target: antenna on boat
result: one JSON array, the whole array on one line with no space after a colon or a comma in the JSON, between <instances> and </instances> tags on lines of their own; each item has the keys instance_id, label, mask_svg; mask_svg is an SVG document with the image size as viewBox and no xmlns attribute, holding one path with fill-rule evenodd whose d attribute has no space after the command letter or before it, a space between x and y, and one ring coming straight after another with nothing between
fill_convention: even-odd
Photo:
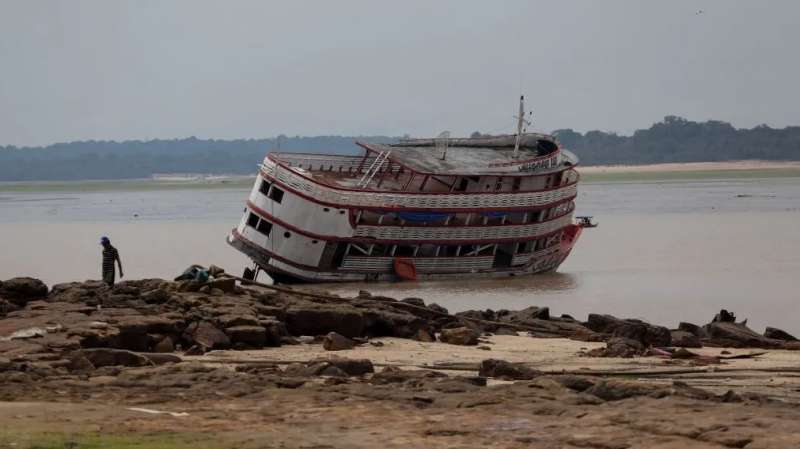
<instances>
[{"instance_id":1,"label":"antenna on boat","mask_svg":"<svg viewBox=\"0 0 800 449\"><path fill-rule=\"evenodd\" d=\"M519 147L521 140L522 134L524 130L523 125L531 126L531 122L525 118L524 99L524 95L520 95L519 111L518 115L514 117L517 118L517 130L513 155L513 158L518 158Z\"/></svg>"},{"instance_id":2,"label":"antenna on boat","mask_svg":"<svg viewBox=\"0 0 800 449\"><path fill-rule=\"evenodd\" d=\"M450 132L448 131L444 131L438 135L435 141L436 148L442 151L441 159L445 161L446 157L447 149L449 144Z\"/></svg>"}]
</instances>

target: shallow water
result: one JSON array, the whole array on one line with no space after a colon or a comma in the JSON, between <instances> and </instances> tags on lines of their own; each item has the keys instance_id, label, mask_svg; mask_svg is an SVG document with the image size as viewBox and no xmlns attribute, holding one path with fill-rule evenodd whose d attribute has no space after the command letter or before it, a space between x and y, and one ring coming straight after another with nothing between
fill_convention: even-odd
<instances>
[{"instance_id":1,"label":"shallow water","mask_svg":"<svg viewBox=\"0 0 800 449\"><path fill-rule=\"evenodd\" d=\"M492 280L373 284L366 287L374 292L396 297L418 296L456 311L474 308L514 309L532 305L547 305L554 314L566 313L582 319L590 312L602 312L675 326L680 320L705 323L722 307L735 311L759 332L767 324L800 334L800 321L794 315L800 295L796 278L800 273L800 177L711 181L582 183L577 206L577 215L594 215L601 226L585 231L575 249L558 273ZM100 260L99 236L108 235L119 250L127 277L173 277L192 263L221 265L238 274L248 261L224 242L225 235L238 222L248 191L240 188L212 189L96 192L0 192L0 280L21 274L38 277L50 284L79 279L99 278ZM353 293L366 285L351 284L329 287L339 293Z\"/></svg>"}]
</instances>

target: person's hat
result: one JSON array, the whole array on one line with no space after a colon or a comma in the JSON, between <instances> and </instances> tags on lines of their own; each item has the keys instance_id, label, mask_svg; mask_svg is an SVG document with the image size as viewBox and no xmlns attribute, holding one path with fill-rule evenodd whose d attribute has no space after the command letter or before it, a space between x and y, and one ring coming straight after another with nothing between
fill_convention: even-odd
<instances>
[{"instance_id":1,"label":"person's hat","mask_svg":"<svg viewBox=\"0 0 800 449\"><path fill-rule=\"evenodd\" d=\"M108 244L110 243L110 239L108 237L104 236L102 238L101 236L100 243L103 244Z\"/></svg>"}]
</instances>

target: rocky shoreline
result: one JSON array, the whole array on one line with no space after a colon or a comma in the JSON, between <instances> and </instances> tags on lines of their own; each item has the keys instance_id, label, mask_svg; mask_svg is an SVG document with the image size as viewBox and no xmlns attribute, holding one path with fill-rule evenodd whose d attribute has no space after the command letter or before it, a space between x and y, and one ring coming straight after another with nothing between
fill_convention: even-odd
<instances>
[{"instance_id":1,"label":"rocky shoreline","mask_svg":"<svg viewBox=\"0 0 800 449\"><path fill-rule=\"evenodd\" d=\"M123 414L106 422L108 432L177 432L193 422L192 432L220 439L214 447L368 447L372 445L443 447L747 447L794 447L800 443L794 367L800 368L800 344L795 337L774 327L759 335L724 309L705 326L684 322L673 328L593 312L584 323L567 315L553 316L548 308L531 307L518 311L470 311L453 314L420 298L393 299L362 292L356 297L345 298L301 288L242 285L217 269L216 278L208 282L150 279L122 282L111 288L98 281L59 284L50 288L34 278L16 278L0 282L0 401L0 422L14 421L8 404L38 404L30 408L29 433L54 422L73 432L82 432L93 423L87 408L125 404ZM125 416L142 403L156 409L177 409L176 415L139 416L134 426ZM282 442L283 446L260 446L240 440L243 431ZM72 407L74 419L51 413L36 419L38 410ZM392 419L404 417L389 427L373 421L378 418ZM0 433L0 447L20 436ZM228 407L229 415L211 418L219 406ZM314 409L313 417L297 415L290 411ZM301 434L286 428L291 423L307 430ZM720 381L719 373L746 382ZM692 420L684 416L686 409L697 410ZM792 361L788 364L770 363L771 358ZM375 430L393 438L375 439ZM351 421L353 414L365 414L362 421ZM283 406L264 409L265 401ZM563 361L576 369L563 369Z\"/></svg>"}]
</instances>

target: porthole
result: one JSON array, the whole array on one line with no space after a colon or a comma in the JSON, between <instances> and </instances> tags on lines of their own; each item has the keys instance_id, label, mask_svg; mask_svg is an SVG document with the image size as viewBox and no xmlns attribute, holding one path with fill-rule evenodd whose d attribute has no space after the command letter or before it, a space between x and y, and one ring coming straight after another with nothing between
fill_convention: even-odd
<instances>
[{"instance_id":1,"label":"porthole","mask_svg":"<svg viewBox=\"0 0 800 449\"><path fill-rule=\"evenodd\" d=\"M339 210L339 214L345 214L345 210Z\"/></svg>"},{"instance_id":2,"label":"porthole","mask_svg":"<svg viewBox=\"0 0 800 449\"><path fill-rule=\"evenodd\" d=\"M329 212L330 210L330 209L326 207L326 208L323 209L324 212Z\"/></svg>"},{"instance_id":3,"label":"porthole","mask_svg":"<svg viewBox=\"0 0 800 449\"><path fill-rule=\"evenodd\" d=\"M318 242L318 240L312 240L312 244L317 244Z\"/></svg>"},{"instance_id":4,"label":"porthole","mask_svg":"<svg viewBox=\"0 0 800 449\"><path fill-rule=\"evenodd\" d=\"M285 237L283 238L290 238L291 234L291 233L287 231L288 232L284 232L283 236Z\"/></svg>"}]
</instances>

